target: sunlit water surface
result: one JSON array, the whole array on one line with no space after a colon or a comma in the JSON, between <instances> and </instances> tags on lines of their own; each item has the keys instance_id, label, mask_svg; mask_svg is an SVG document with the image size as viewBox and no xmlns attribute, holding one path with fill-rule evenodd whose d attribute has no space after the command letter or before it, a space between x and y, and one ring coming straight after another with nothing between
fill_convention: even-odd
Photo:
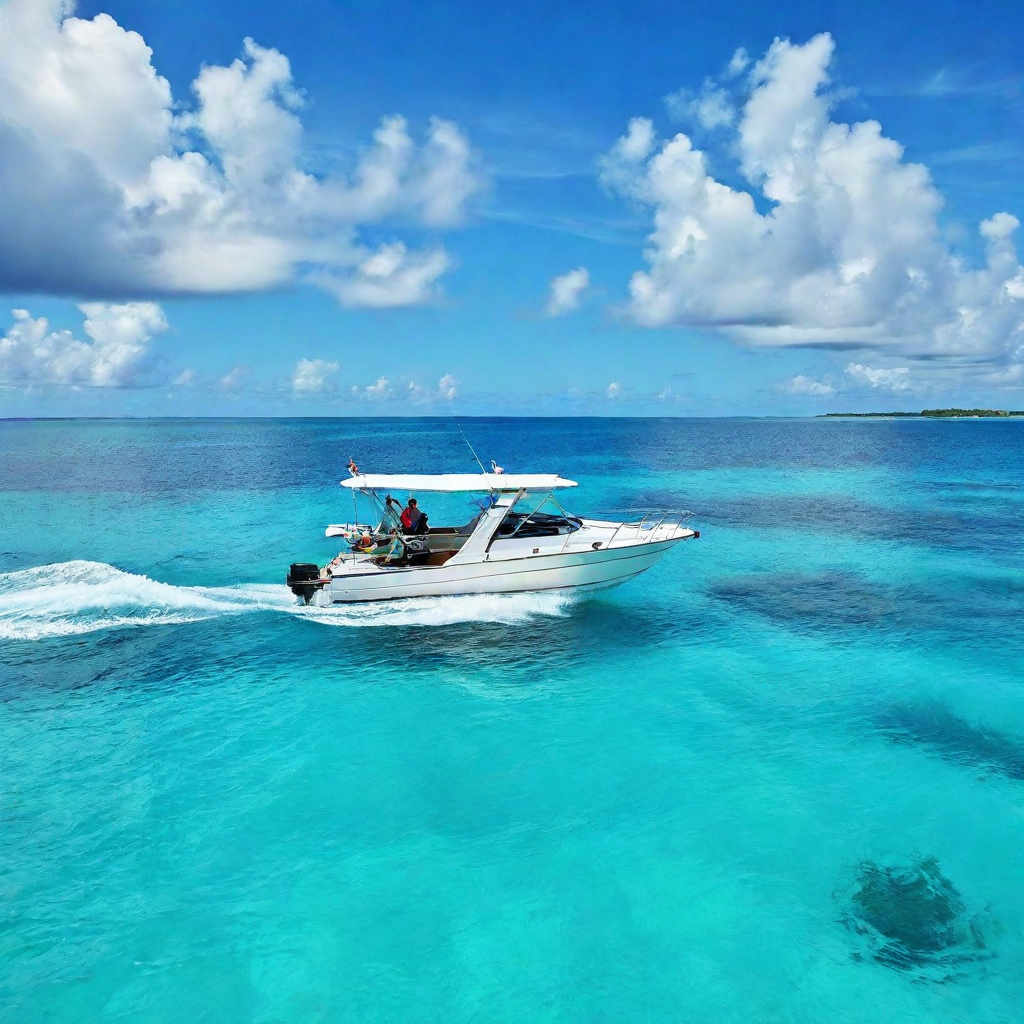
<instances>
[{"instance_id":1,"label":"sunlit water surface","mask_svg":"<svg viewBox=\"0 0 1024 1024\"><path fill-rule=\"evenodd\" d=\"M981 421L467 421L479 452L512 470L557 471L580 481L571 508L610 516L643 506L692 508L701 534L637 580L586 602L555 594L434 599L332 610L298 609L281 581L290 560L327 561L335 552L322 527L352 517L351 499L336 486L349 455L373 471L470 471L474 465L452 421L2 422L0 427L0 1017L5 1021L259 1022L372 1021L1017 1022L1024 1006L1024 423ZM464 498L421 497L434 523L471 516Z\"/></svg>"}]
</instances>

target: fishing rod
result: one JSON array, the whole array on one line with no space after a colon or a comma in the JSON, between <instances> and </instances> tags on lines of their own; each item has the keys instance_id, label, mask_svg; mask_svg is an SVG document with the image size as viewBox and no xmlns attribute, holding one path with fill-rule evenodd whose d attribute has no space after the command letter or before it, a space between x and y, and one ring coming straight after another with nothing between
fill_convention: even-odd
<instances>
[{"instance_id":1,"label":"fishing rod","mask_svg":"<svg viewBox=\"0 0 1024 1024\"><path fill-rule=\"evenodd\" d=\"M453 418L453 421L457 427L463 439L469 448L475 460L479 466L482 474L486 475L487 471L485 468L476 451L473 447L460 424L458 420Z\"/></svg>"}]
</instances>

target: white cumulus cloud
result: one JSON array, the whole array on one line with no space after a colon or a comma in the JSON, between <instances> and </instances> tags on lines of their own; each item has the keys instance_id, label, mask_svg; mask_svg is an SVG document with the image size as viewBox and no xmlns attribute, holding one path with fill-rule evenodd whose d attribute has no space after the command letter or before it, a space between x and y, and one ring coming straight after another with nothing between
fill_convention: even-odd
<instances>
[{"instance_id":1,"label":"white cumulus cloud","mask_svg":"<svg viewBox=\"0 0 1024 1024\"><path fill-rule=\"evenodd\" d=\"M653 123L649 118L637 117L629 121L626 134L618 139L610 152L600 158L601 180L609 189L637 198L643 194L640 188L642 182L644 164L652 152L657 141Z\"/></svg>"},{"instance_id":2,"label":"white cumulus cloud","mask_svg":"<svg viewBox=\"0 0 1024 1024\"><path fill-rule=\"evenodd\" d=\"M579 267L553 279L550 284L550 292L545 308L546 315L550 317L556 317L575 310L580 306L584 295L590 283L589 272L585 267Z\"/></svg>"},{"instance_id":3,"label":"white cumulus cloud","mask_svg":"<svg viewBox=\"0 0 1024 1024\"><path fill-rule=\"evenodd\" d=\"M740 47L735 50L733 55L727 65L725 72L726 77L733 78L741 74L750 65L750 57L744 47Z\"/></svg>"},{"instance_id":4,"label":"white cumulus cloud","mask_svg":"<svg viewBox=\"0 0 1024 1024\"><path fill-rule=\"evenodd\" d=\"M320 359L312 359L302 358L296 364L292 378L292 389L295 394L309 394L324 390L329 377L336 373L340 367L339 362Z\"/></svg>"},{"instance_id":5,"label":"white cumulus cloud","mask_svg":"<svg viewBox=\"0 0 1024 1024\"><path fill-rule=\"evenodd\" d=\"M395 391L388 379L382 375L374 383L362 388L357 385L351 386L351 392L354 397L367 399L373 401L386 401L395 398Z\"/></svg>"},{"instance_id":6,"label":"white cumulus cloud","mask_svg":"<svg viewBox=\"0 0 1024 1024\"><path fill-rule=\"evenodd\" d=\"M644 255L650 265L632 276L628 311L637 323L654 326L682 324L714 328L744 342L765 345L828 345L895 350L913 356L1006 363L1024 339L1024 277L1011 236L1019 224L1014 216L1000 212L980 226L987 254L984 266L972 268L944 244L936 217L943 201L925 167L904 161L902 146L885 136L875 120L849 124L832 121L829 71L834 45L827 33L800 45L777 39L744 79L746 92L735 134L735 151L749 190L730 187L710 175L707 158L685 134L658 141L650 121L638 117L602 161L604 183L653 211L653 229ZM738 52L729 68L734 75L742 70L746 56Z\"/></svg>"},{"instance_id":7,"label":"white cumulus cloud","mask_svg":"<svg viewBox=\"0 0 1024 1024\"><path fill-rule=\"evenodd\" d=\"M453 401L458 395L458 382L454 376L450 374L445 374L439 380L437 389L439 397L447 401Z\"/></svg>"},{"instance_id":8,"label":"white cumulus cloud","mask_svg":"<svg viewBox=\"0 0 1024 1024\"><path fill-rule=\"evenodd\" d=\"M446 373L439 380L436 388L424 387L413 381L409 381L406 386L407 398L415 404L422 405L435 404L441 402L453 402L459 393L459 383L453 375Z\"/></svg>"},{"instance_id":9,"label":"white cumulus cloud","mask_svg":"<svg viewBox=\"0 0 1024 1024\"><path fill-rule=\"evenodd\" d=\"M910 388L909 367L875 368L859 363L849 362L845 368L845 374L856 382L869 385L873 388L880 388L895 391L904 391Z\"/></svg>"},{"instance_id":10,"label":"white cumulus cloud","mask_svg":"<svg viewBox=\"0 0 1024 1024\"><path fill-rule=\"evenodd\" d=\"M785 381L782 386L783 390L795 395L807 395L817 397L825 397L835 394L836 389L831 384L803 375L796 375Z\"/></svg>"},{"instance_id":11,"label":"white cumulus cloud","mask_svg":"<svg viewBox=\"0 0 1024 1024\"><path fill-rule=\"evenodd\" d=\"M706 78L699 92L684 88L665 96L664 101L669 114L675 119L696 121L704 129L710 130L732 124L736 117L736 111L726 90L719 86L710 78Z\"/></svg>"},{"instance_id":12,"label":"white cumulus cloud","mask_svg":"<svg viewBox=\"0 0 1024 1024\"><path fill-rule=\"evenodd\" d=\"M617 382L611 382L606 389L606 394L607 398L613 400L619 397L622 391L622 386Z\"/></svg>"},{"instance_id":13,"label":"white cumulus cloud","mask_svg":"<svg viewBox=\"0 0 1024 1024\"><path fill-rule=\"evenodd\" d=\"M417 143L403 117L385 117L351 173L316 176L301 168L302 96L294 84L288 58L247 38L240 57L227 66L204 65L192 85L192 103L173 97L168 81L157 73L144 38L101 13L90 19L72 17L62 0L9 0L0 7L0 193L5 198L0 221L0 287L12 291L96 295L247 291L279 286L307 277L326 285L346 303L384 306L423 301L450 261L439 248L416 254L400 246L402 269L380 278L372 261L389 247L373 252L359 241L359 228L394 216L435 228L458 223L470 196L482 186L467 139L455 124L434 117Z\"/></svg>"},{"instance_id":14,"label":"white cumulus cloud","mask_svg":"<svg viewBox=\"0 0 1024 1024\"><path fill-rule=\"evenodd\" d=\"M252 373L252 368L247 365L236 365L219 379L219 386L226 391L234 391L238 389Z\"/></svg>"},{"instance_id":15,"label":"white cumulus cloud","mask_svg":"<svg viewBox=\"0 0 1024 1024\"><path fill-rule=\"evenodd\" d=\"M425 302L436 292L436 281L451 265L450 257L440 248L421 252L409 251L403 242L383 245L373 251L363 251L354 270L343 274L321 274L316 277L318 283L336 296L342 305L350 307L387 308L415 305Z\"/></svg>"},{"instance_id":16,"label":"white cumulus cloud","mask_svg":"<svg viewBox=\"0 0 1024 1024\"><path fill-rule=\"evenodd\" d=\"M149 302L130 302L121 304L83 303L78 307L84 315L83 329L90 341L79 340L69 330L51 330L47 318L33 318L26 309L13 309L14 322L0 342L0 380L8 384L27 386L42 384L102 387L131 387L142 383L149 366L149 346L153 336L167 329L168 325L160 305Z\"/></svg>"}]
</instances>

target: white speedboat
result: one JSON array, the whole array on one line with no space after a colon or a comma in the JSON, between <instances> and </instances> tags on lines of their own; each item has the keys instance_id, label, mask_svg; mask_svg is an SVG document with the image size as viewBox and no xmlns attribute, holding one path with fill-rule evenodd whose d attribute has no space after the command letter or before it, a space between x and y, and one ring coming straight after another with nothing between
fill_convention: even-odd
<instances>
[{"instance_id":1,"label":"white speedboat","mask_svg":"<svg viewBox=\"0 0 1024 1024\"><path fill-rule=\"evenodd\" d=\"M618 585L648 569L678 542L699 537L699 532L685 525L691 513L648 513L633 523L581 518L564 511L553 492L578 485L557 475L483 473L477 474L407 475L359 474L341 484L366 497L380 516L376 526L356 523L328 526L325 535L343 537L347 547L325 567L309 563L292 563L286 584L305 604L319 605L400 599L411 597L560 590L584 591ZM399 505L390 494L466 493L478 496L479 513L465 525L433 527L413 536L403 527Z\"/></svg>"}]
</instances>

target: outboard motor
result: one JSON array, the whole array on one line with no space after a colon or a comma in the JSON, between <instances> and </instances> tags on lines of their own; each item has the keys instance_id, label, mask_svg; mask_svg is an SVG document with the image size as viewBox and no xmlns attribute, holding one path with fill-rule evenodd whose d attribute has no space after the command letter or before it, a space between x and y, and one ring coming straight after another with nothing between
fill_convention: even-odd
<instances>
[{"instance_id":1,"label":"outboard motor","mask_svg":"<svg viewBox=\"0 0 1024 1024\"><path fill-rule=\"evenodd\" d=\"M320 569L315 563L292 563L286 579L286 584L296 596L301 597L306 605L310 604L313 595L323 584L320 578Z\"/></svg>"}]
</instances>

